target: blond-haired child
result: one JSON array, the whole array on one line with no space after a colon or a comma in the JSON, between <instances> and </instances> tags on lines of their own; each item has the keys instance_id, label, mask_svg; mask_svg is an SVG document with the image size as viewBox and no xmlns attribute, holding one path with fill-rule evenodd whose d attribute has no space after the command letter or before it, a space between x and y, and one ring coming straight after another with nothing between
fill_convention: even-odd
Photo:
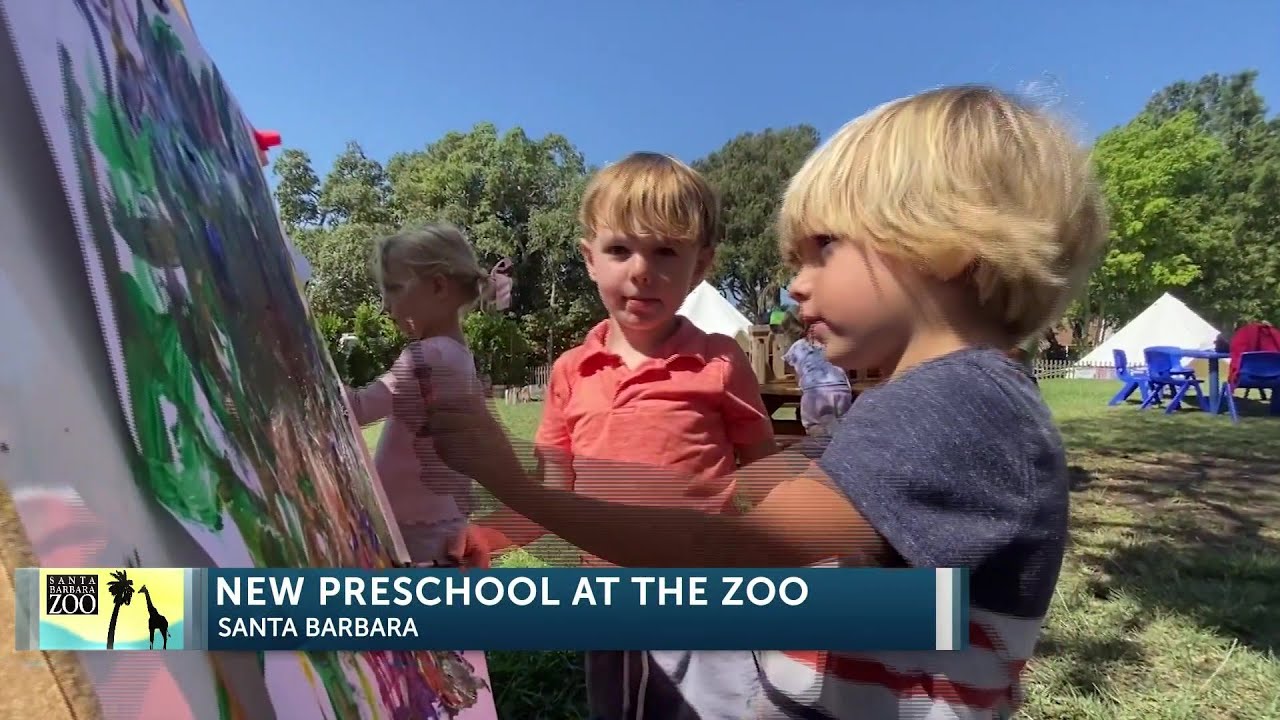
<instances>
[{"instance_id":1,"label":"blond-haired child","mask_svg":"<svg viewBox=\"0 0 1280 720\"><path fill-rule=\"evenodd\" d=\"M708 273L722 228L718 198L703 176L673 157L641 151L597 172L585 191L579 218L587 236L581 242L582 257L610 316L591 330L584 343L563 353L554 364L535 444L547 455L582 458L585 465L560 464L557 487L613 502L692 507L721 512L733 497L730 475L740 464L756 460L774 451L773 429L747 357L734 339L702 331L676 312L687 295ZM739 718L747 706L740 679L755 671L750 653L664 652L590 652L586 657L588 694L592 718ZM591 472L601 461L649 466L649 471L626 479ZM589 554L582 557L583 565L602 565L606 562Z\"/></svg>"},{"instance_id":2,"label":"blond-haired child","mask_svg":"<svg viewBox=\"0 0 1280 720\"><path fill-rule=\"evenodd\" d=\"M1067 465L1060 435L1029 371L1004 353L1056 319L1083 283L1108 235L1104 207L1086 152L1049 116L989 87L937 89L882 106L845 126L811 156L785 193L779 224L781 249L797 274L789 289L836 365L885 368L890 379L856 401L815 464L792 452L775 455L736 473L738 488L759 501L747 514L731 516L603 502L558 491L519 471L515 454L494 442L480 463L463 443L446 442L446 460L468 471L503 501L579 546L624 566L794 566L824 563L970 568L969 648L958 652L830 654L823 652L760 652L753 717L1008 717L1021 703L1020 673L1035 645L1063 559L1068 517ZM476 425L493 428L494 418L482 417Z\"/></svg>"},{"instance_id":3,"label":"blond-haired child","mask_svg":"<svg viewBox=\"0 0 1280 720\"><path fill-rule=\"evenodd\" d=\"M580 218L586 234L580 248L589 273L610 316L591 330L583 343L561 355L554 364L536 444L584 457L650 463L703 480L695 494L711 499L707 506L719 509L728 497L726 476L740 464L758 459L774 451L772 425L764 409L759 387L744 351L732 337L704 332L676 313L689 292L704 279L714 259L715 245L722 231L718 198L703 176L675 158L655 153L635 153L597 173L584 193ZM672 489L649 486L629 493L629 500L661 499ZM592 494L594 489L578 484L577 491ZM689 494L681 483L676 496Z\"/></svg>"},{"instance_id":4,"label":"blond-haired child","mask_svg":"<svg viewBox=\"0 0 1280 720\"><path fill-rule=\"evenodd\" d=\"M384 237L377 242L372 267L385 310L410 340L390 369L371 384L359 390L346 390L356 422L362 426L386 419L374 456L377 473L414 564L448 564L459 560L456 556L471 507L471 479L447 467L436 454L431 425L436 414L468 405L483 407L483 396L473 357L467 348L461 328L462 315L482 298L488 279L469 241L458 227L441 223Z\"/></svg>"}]
</instances>

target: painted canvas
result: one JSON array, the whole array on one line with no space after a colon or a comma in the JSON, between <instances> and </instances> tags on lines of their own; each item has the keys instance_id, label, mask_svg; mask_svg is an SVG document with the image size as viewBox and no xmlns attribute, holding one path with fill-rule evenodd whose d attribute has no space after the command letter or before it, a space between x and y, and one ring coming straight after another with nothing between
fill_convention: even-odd
<instances>
[{"instance_id":1,"label":"painted canvas","mask_svg":"<svg viewBox=\"0 0 1280 720\"><path fill-rule=\"evenodd\" d=\"M333 365L302 297L248 123L180 12L168 0L0 0L4 16L59 173L75 224L132 447L137 487L169 512L218 565L388 567L405 558L404 548L349 418ZM482 655L458 652L285 655L264 660L263 671L278 717L379 718L486 717L494 714Z\"/></svg>"}]
</instances>

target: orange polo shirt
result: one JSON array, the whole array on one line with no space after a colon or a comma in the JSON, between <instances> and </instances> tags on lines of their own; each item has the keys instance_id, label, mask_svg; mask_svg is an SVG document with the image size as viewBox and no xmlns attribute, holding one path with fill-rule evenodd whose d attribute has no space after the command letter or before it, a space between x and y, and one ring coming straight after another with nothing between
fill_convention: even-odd
<instances>
[{"instance_id":1,"label":"orange polo shirt","mask_svg":"<svg viewBox=\"0 0 1280 720\"><path fill-rule=\"evenodd\" d=\"M687 507L720 512L732 498L733 486L728 475L737 467L735 448L751 446L773 438L772 427L746 354L731 337L705 333L681 316L677 329L655 357L632 369L606 347L609 321L602 322L591 330L583 344L564 353L552 367L543 415L534 441L541 447L573 455L571 490L595 498L631 504ZM583 558L588 564L604 564L596 558Z\"/></svg>"}]
</instances>

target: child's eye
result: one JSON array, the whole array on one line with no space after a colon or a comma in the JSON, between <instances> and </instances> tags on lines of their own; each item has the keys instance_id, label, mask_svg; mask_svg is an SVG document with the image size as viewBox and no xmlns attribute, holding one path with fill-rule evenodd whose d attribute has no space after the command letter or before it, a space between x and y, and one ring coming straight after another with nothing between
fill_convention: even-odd
<instances>
[{"instance_id":1,"label":"child's eye","mask_svg":"<svg viewBox=\"0 0 1280 720\"><path fill-rule=\"evenodd\" d=\"M657 250L657 255L665 257L674 257L678 255L678 251L674 248L670 247L662 247Z\"/></svg>"},{"instance_id":2,"label":"child's eye","mask_svg":"<svg viewBox=\"0 0 1280 720\"><path fill-rule=\"evenodd\" d=\"M785 265L793 269L797 268L802 264L800 251L796 246L790 246L782 259Z\"/></svg>"},{"instance_id":3,"label":"child's eye","mask_svg":"<svg viewBox=\"0 0 1280 720\"><path fill-rule=\"evenodd\" d=\"M625 246L619 245L610 245L605 248L605 252L610 255L619 256L626 256L630 251Z\"/></svg>"},{"instance_id":4,"label":"child's eye","mask_svg":"<svg viewBox=\"0 0 1280 720\"><path fill-rule=\"evenodd\" d=\"M824 261L829 255L831 251L836 245L836 238L829 235L822 235L813 237L812 246L816 252L820 261Z\"/></svg>"}]
</instances>

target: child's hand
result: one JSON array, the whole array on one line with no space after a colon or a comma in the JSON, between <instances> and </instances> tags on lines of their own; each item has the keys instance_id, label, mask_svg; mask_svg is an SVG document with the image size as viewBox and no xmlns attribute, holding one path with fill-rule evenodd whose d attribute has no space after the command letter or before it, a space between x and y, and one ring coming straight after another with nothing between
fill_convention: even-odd
<instances>
[{"instance_id":1,"label":"child's hand","mask_svg":"<svg viewBox=\"0 0 1280 720\"><path fill-rule=\"evenodd\" d=\"M476 525L469 527L468 532L474 533L476 538L486 547L491 557L514 547L516 543L510 539L501 531L493 528Z\"/></svg>"},{"instance_id":2,"label":"child's hand","mask_svg":"<svg viewBox=\"0 0 1280 720\"><path fill-rule=\"evenodd\" d=\"M489 569L491 552L511 545L501 533L474 525L468 524L449 546L448 557L462 568Z\"/></svg>"}]
</instances>

